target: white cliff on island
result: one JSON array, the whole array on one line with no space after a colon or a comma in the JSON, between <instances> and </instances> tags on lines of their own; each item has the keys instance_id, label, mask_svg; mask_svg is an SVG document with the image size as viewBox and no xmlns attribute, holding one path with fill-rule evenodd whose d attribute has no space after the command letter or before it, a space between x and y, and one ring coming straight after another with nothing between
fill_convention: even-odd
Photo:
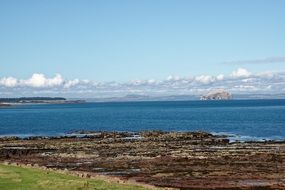
<instances>
[{"instance_id":1,"label":"white cliff on island","mask_svg":"<svg viewBox=\"0 0 285 190\"><path fill-rule=\"evenodd\" d=\"M214 89L216 90L212 90L205 95L201 96L200 99L201 100L228 100L232 99L232 97L231 93L228 92L223 89Z\"/></svg>"}]
</instances>

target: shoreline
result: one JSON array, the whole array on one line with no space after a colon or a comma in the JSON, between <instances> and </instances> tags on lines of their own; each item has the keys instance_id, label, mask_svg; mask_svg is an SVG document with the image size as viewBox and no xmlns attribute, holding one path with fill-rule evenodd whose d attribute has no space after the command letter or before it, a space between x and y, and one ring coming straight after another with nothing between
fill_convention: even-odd
<instances>
[{"instance_id":1,"label":"shoreline","mask_svg":"<svg viewBox=\"0 0 285 190\"><path fill-rule=\"evenodd\" d=\"M266 142L242 142L230 143L228 139L224 136L217 136L204 132L178 132L146 131L139 134L144 138L130 138L130 133L120 132L94 132L92 137L81 137L49 138L13 139L0 140L0 161L28 165L35 165L52 169L88 173L126 180L134 181L151 185L151 186L173 188L187 189L191 188L198 189L210 188L227 189L231 188L242 189L260 188L275 189L280 189L285 188L284 175L285 177L285 141L279 142L268 141Z\"/></svg>"},{"instance_id":2,"label":"shoreline","mask_svg":"<svg viewBox=\"0 0 285 190\"><path fill-rule=\"evenodd\" d=\"M229 139L230 144L231 143L235 143L235 142L239 143L254 142L252 143L265 142L277 142L275 143L282 142L280 143L285 142L285 138L279 137L281 136L265 137L260 137L244 135L240 135L228 132L219 132L197 131L172 131L154 130L150 130L144 131L146 130L138 131L102 131L82 130L78 130L80 131L75 131L63 133L53 134L10 134L0 135L0 140L10 139L17 140L21 140L44 139L55 139L78 138L91 138L89 139L95 138L101 133L112 133L123 134L125 137L130 138L141 138L141 134L145 132L151 132L174 133L191 133L195 132L202 133L207 133L216 137Z\"/></svg>"}]
</instances>

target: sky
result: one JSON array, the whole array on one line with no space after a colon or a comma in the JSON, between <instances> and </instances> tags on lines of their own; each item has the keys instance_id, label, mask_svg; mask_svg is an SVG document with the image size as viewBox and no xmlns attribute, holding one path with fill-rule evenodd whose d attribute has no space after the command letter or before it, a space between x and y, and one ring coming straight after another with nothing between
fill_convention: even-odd
<instances>
[{"instance_id":1,"label":"sky","mask_svg":"<svg viewBox=\"0 0 285 190\"><path fill-rule=\"evenodd\" d=\"M237 1L221 0L121 0L24 0L0 0L0 96L31 95L51 95L82 96L74 92L80 92L91 97L104 96L115 94L121 95L129 93L152 94L169 94L174 93L187 94L196 93L218 87L225 88L237 92L244 92L235 86L249 86L245 91L261 91L272 92L285 91L284 77L285 65L285 10L285 0L241 0ZM180 81L179 90L173 90L168 81ZM275 79L269 82L268 75ZM236 80L234 86L230 81ZM245 78L252 83L244 82ZM252 78L259 79L253 82ZM143 86L138 89L139 84Z\"/></svg>"}]
</instances>

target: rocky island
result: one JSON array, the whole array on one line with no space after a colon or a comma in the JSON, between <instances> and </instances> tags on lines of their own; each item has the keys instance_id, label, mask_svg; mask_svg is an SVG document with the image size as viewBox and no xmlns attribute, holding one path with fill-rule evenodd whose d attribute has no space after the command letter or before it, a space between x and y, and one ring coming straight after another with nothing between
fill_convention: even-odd
<instances>
[{"instance_id":1,"label":"rocky island","mask_svg":"<svg viewBox=\"0 0 285 190\"><path fill-rule=\"evenodd\" d=\"M223 89L214 89L216 90L212 90L205 95L201 96L200 100L228 100L232 99L232 95L228 92Z\"/></svg>"}]
</instances>

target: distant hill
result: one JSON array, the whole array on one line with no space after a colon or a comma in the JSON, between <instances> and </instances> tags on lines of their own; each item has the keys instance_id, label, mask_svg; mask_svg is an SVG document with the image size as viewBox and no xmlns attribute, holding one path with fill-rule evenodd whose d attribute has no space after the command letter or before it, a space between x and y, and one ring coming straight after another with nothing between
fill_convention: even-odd
<instances>
[{"instance_id":1,"label":"distant hill","mask_svg":"<svg viewBox=\"0 0 285 190\"><path fill-rule=\"evenodd\" d=\"M180 95L162 96L155 96L137 95L127 95L122 97L117 97L99 98L92 98L86 99L86 101L93 102L123 102L140 101L182 101L195 100L199 99L199 97L194 95Z\"/></svg>"},{"instance_id":2,"label":"distant hill","mask_svg":"<svg viewBox=\"0 0 285 190\"><path fill-rule=\"evenodd\" d=\"M204 95L179 95L157 96L152 96L142 95L132 94L120 97L116 97L96 98L82 98L80 99L85 100L88 102L117 102L148 101L181 101L202 100L229 100L234 98L235 100L246 99L285 99L285 94L256 94L246 93L242 94L236 93L234 95L222 89L216 89L211 91ZM79 99L81 98L76 98Z\"/></svg>"}]
</instances>

